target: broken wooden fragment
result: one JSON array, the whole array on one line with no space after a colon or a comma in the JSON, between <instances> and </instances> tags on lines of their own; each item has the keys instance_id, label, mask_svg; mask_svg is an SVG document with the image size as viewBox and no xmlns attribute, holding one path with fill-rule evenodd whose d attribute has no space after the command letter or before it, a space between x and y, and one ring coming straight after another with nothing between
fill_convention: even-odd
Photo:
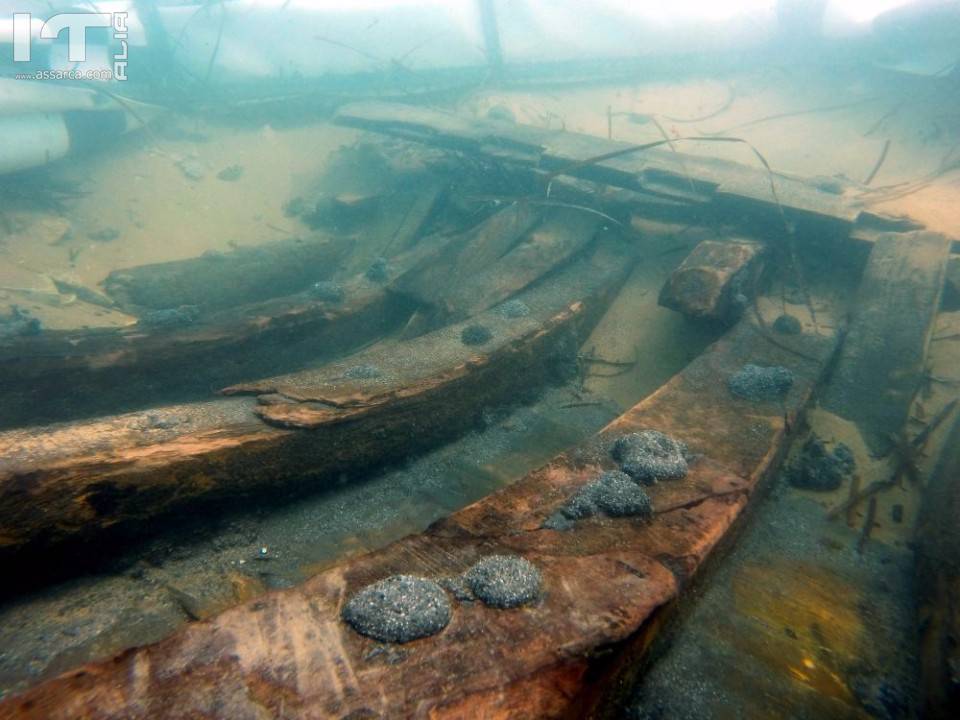
<instances>
[{"instance_id":1,"label":"broken wooden fragment","mask_svg":"<svg viewBox=\"0 0 960 720\"><path fill-rule=\"evenodd\" d=\"M533 209L529 204L517 203L497 213L476 228L451 240L437 256L399 277L390 287L391 292L426 305L406 333L408 337L453 322L458 322L487 309L517 293L560 266L592 241L603 219L595 214L571 208Z\"/></svg>"},{"instance_id":2,"label":"broken wooden fragment","mask_svg":"<svg viewBox=\"0 0 960 720\"><path fill-rule=\"evenodd\" d=\"M230 718L255 713L348 717L484 717L543 718L577 716L577 704L607 648L657 632L657 611L671 603L700 570L743 513L759 484L775 469L785 449L787 426L800 413L834 345L831 337L798 337L811 361L773 346L748 318L672 380L581 447L568 452L514 484L399 542L325 571L297 588L276 592L188 628L169 639L63 675L0 703L0 716L7 718L70 718L92 712L103 718L197 716ZM438 634L401 646L401 663L385 659L378 643L353 631L340 618L344 603L362 588L394 574L414 574L436 579L458 575L482 558L494 554L519 555L531 562L542 575L542 594L535 603L504 612L480 602L456 602L448 627ZM662 482L649 488L656 513L653 519L589 517L567 532L544 529L544 521L584 485L615 465L609 451L616 437L644 428L656 428L687 443L695 459L685 479ZM727 378L747 363L786 366L797 378L784 402L749 402L728 393Z\"/></svg>"},{"instance_id":3,"label":"broken wooden fragment","mask_svg":"<svg viewBox=\"0 0 960 720\"><path fill-rule=\"evenodd\" d=\"M379 257L392 257L411 248L427 229L446 196L449 174L427 167L427 159L435 153L423 147L387 141L367 141L340 148L328 159L323 173L306 197L295 198L288 206L288 213L295 215L312 228L354 237L357 242L354 254L346 265L348 273L361 272Z\"/></svg>"},{"instance_id":4,"label":"broken wooden fragment","mask_svg":"<svg viewBox=\"0 0 960 720\"><path fill-rule=\"evenodd\" d=\"M0 558L11 561L23 549L39 552L70 539L89 539L118 526L127 530L185 505L256 495L315 490L344 473L353 478L370 466L413 455L474 427L485 408L512 403L574 365L577 349L631 270L635 250L612 236L553 277L519 295L531 312L524 318L508 318L494 309L472 320L486 324L493 336L484 346L464 346L457 326L403 344L387 340L338 363L230 390L268 396L262 400L243 397L174 406L96 420L17 430L0 434ZM293 431L275 426L313 429Z\"/></svg>"},{"instance_id":5,"label":"broken wooden fragment","mask_svg":"<svg viewBox=\"0 0 960 720\"><path fill-rule=\"evenodd\" d=\"M292 294L304 290L314 283L332 275L349 254L353 244L351 240L317 234L306 238L293 238L222 253L209 253L197 258L145 265L111 272L104 282L105 291L123 308L142 314L146 311L165 311L185 307L194 307L201 313Z\"/></svg>"},{"instance_id":6,"label":"broken wooden fragment","mask_svg":"<svg viewBox=\"0 0 960 720\"><path fill-rule=\"evenodd\" d=\"M835 371L821 395L822 404L828 410L856 423L871 450L882 455L891 448L891 436L897 435L905 425L910 405L923 380L926 355L935 316L939 308L951 239L936 232L881 235L872 249L857 296L848 333Z\"/></svg>"},{"instance_id":7,"label":"broken wooden fragment","mask_svg":"<svg viewBox=\"0 0 960 720\"><path fill-rule=\"evenodd\" d=\"M757 277L762 269L763 246L759 243L746 240L714 241L709 240L700 242L668 279L659 296L659 304L694 318L714 320L731 324L739 319L750 300Z\"/></svg>"},{"instance_id":8,"label":"broken wooden fragment","mask_svg":"<svg viewBox=\"0 0 960 720\"><path fill-rule=\"evenodd\" d=\"M448 299L475 276L486 271L513 248L542 219L540 212L528 205L514 204L497 212L477 226L447 240L445 245L435 256L431 256L398 277L390 285L391 292L413 300L426 306L431 313L430 321L425 324L426 329L433 329L450 320L453 312Z\"/></svg>"},{"instance_id":9,"label":"broken wooden fragment","mask_svg":"<svg viewBox=\"0 0 960 720\"><path fill-rule=\"evenodd\" d=\"M463 282L452 288L443 301L446 311L452 319L461 320L491 307L520 291L561 265L591 242L602 223L602 218L595 214L572 208L551 208L546 214L546 219L503 255L477 273L464 278Z\"/></svg>"}]
</instances>

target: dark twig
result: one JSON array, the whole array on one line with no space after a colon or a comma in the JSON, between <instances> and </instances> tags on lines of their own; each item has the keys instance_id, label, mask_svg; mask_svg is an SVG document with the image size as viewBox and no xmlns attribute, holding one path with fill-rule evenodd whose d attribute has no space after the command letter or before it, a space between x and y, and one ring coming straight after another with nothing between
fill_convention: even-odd
<instances>
[{"instance_id":1,"label":"dark twig","mask_svg":"<svg viewBox=\"0 0 960 720\"><path fill-rule=\"evenodd\" d=\"M862 555L866 544L869 539L876 522L877 500L875 496L870 498L865 520L857 545L857 554Z\"/></svg>"},{"instance_id":2,"label":"dark twig","mask_svg":"<svg viewBox=\"0 0 960 720\"><path fill-rule=\"evenodd\" d=\"M914 481L919 480L919 471L917 467L917 458L931 435L946 418L957 404L958 400L953 400L944 407L919 434L911 440L906 440L902 433L895 441L895 446L889 454L896 456L896 467L889 478L882 480L875 481L857 494L853 494L845 501L828 512L827 517L831 519L848 512L859 503L885 489L893 487L905 476L910 477Z\"/></svg>"},{"instance_id":3,"label":"dark twig","mask_svg":"<svg viewBox=\"0 0 960 720\"><path fill-rule=\"evenodd\" d=\"M863 183L865 185L869 185L881 168L887 156L891 143L890 139L887 139L884 144L881 152L875 164Z\"/></svg>"}]
</instances>

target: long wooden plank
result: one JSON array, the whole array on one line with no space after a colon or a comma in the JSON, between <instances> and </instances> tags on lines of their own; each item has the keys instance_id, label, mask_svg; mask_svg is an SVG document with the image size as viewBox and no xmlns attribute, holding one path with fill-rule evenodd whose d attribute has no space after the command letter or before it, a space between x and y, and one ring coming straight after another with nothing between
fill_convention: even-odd
<instances>
[{"instance_id":1,"label":"long wooden plank","mask_svg":"<svg viewBox=\"0 0 960 720\"><path fill-rule=\"evenodd\" d=\"M612 237L596 245L554 277L518 296L530 308L529 316L513 319L493 310L470 321L484 323L493 335L482 347L461 344L462 323L407 343L385 342L354 355L343 362L253 384L245 389L255 394L287 392L287 403L271 404L270 398L227 398L217 401L179 405L97 420L0 433L0 556L10 559L23 549L42 549L65 540L90 538L119 525L128 527L190 503L259 492L316 488L345 472L352 477L370 465L408 456L473 427L484 407L507 403L552 379L555 361L572 365L577 348L628 275L634 258L634 249ZM296 432L265 425L253 411L279 425L313 428ZM339 408L311 401L330 397L345 399ZM375 378L348 371L373 366L380 368ZM299 399L291 388L299 388L303 394ZM285 408L290 417L278 417Z\"/></svg>"},{"instance_id":2,"label":"long wooden plank","mask_svg":"<svg viewBox=\"0 0 960 720\"><path fill-rule=\"evenodd\" d=\"M451 300L465 284L478 275L487 276L499 259L510 251L544 217L539 210L528 206L512 205L495 213L477 226L448 239L442 248L435 255L427 257L398 276L389 286L391 292L425 306L421 317L416 318L416 326L413 330L427 331L449 322L462 320L467 314Z\"/></svg>"},{"instance_id":3,"label":"long wooden plank","mask_svg":"<svg viewBox=\"0 0 960 720\"><path fill-rule=\"evenodd\" d=\"M0 408L0 428L11 427L121 412L158 404L206 398L213 389L249 378L290 371L343 354L381 337L408 319L415 305L385 291L384 285L361 274L340 283L342 299L319 297L311 290L203 314L188 322L160 327L145 325L106 330L47 331L39 335L9 339L0 345L0 392L6 400ZM389 272L396 276L432 257L444 247L446 237L431 237L391 259Z\"/></svg>"},{"instance_id":4,"label":"long wooden plank","mask_svg":"<svg viewBox=\"0 0 960 720\"><path fill-rule=\"evenodd\" d=\"M925 359L934 320L940 304L950 245L950 239L937 233L919 232L903 234L887 234L880 237L874 246L864 272L848 334L836 371L821 396L825 408L856 423L871 449L881 454L891 446L890 436L899 433L905 424L911 403L923 381Z\"/></svg>"},{"instance_id":5,"label":"long wooden plank","mask_svg":"<svg viewBox=\"0 0 960 720\"><path fill-rule=\"evenodd\" d=\"M336 357L381 337L404 322L413 310L413 306L387 294L379 284L357 279L343 283L344 299L337 303L321 300L304 293L216 313L186 326L155 330L138 326L102 332L86 331L49 332L0 347L0 393L5 399L0 411L0 428L120 412L157 404L207 397L212 389L249 377L303 366L311 362Z\"/></svg>"},{"instance_id":6,"label":"long wooden plank","mask_svg":"<svg viewBox=\"0 0 960 720\"><path fill-rule=\"evenodd\" d=\"M62 718L92 715L104 718L255 717L431 717L545 718L575 715L575 698L586 686L598 652L641 632L654 632L656 611L678 595L742 514L759 484L779 462L788 428L805 403L834 345L831 338L802 336L795 339L816 362L775 347L747 319L672 380L581 447L571 450L512 486L462 510L424 532L315 576L299 588L275 593L191 627L166 641L70 672L0 704L0 718ZM522 554L542 570L544 591L538 602L520 609L501 611L478 602L456 604L450 624L441 633L389 650L355 633L339 619L344 602L364 585L398 572L437 577L461 573L480 557L496 553ZM583 484L614 464L608 450L614 438L641 428L657 428L687 442L697 458L685 480L662 482L650 489L656 513L652 521L592 517L563 532L543 528L543 522ZM746 363L787 366L796 380L783 401L749 401L730 394L726 382Z\"/></svg>"},{"instance_id":7,"label":"long wooden plank","mask_svg":"<svg viewBox=\"0 0 960 720\"><path fill-rule=\"evenodd\" d=\"M140 266L111 272L103 283L107 293L116 300L122 308L160 310L191 306L202 312L225 309L241 304L260 301L305 289L313 283L331 276L349 252L352 242L316 235L305 238L292 238L252 247L243 247L230 252L206 254L199 257Z\"/></svg>"}]
</instances>

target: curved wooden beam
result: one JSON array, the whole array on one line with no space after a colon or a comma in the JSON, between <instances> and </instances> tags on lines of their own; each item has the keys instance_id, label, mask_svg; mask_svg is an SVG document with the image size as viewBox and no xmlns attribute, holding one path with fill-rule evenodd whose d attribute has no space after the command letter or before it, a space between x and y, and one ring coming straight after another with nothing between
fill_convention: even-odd
<instances>
[{"instance_id":1,"label":"curved wooden beam","mask_svg":"<svg viewBox=\"0 0 960 720\"><path fill-rule=\"evenodd\" d=\"M765 477L775 469L786 447L787 428L801 411L835 345L830 337L798 336L806 352L822 360L810 361L773 346L746 319L672 380L582 446L563 454L517 483L458 512L425 531L321 573L297 588L273 593L207 621L194 624L172 638L66 674L0 704L0 718L326 717L543 718L576 715L576 703L603 648L655 630L657 611L675 599L734 526ZM361 587L397 572L439 577L461 573L480 557L496 553L519 553L542 569L544 594L536 604L513 610L496 610L479 603L456 603L450 624L439 635L388 648L355 633L339 619L343 603ZM571 531L544 530L543 521L598 472L614 467L608 450L615 437L640 428L657 428L685 441L698 456L685 480L661 483L650 489L656 512L654 520L598 518L579 521ZM735 397L727 390L727 379L746 362L789 367L796 379L784 401L753 402Z\"/></svg>"}]
</instances>

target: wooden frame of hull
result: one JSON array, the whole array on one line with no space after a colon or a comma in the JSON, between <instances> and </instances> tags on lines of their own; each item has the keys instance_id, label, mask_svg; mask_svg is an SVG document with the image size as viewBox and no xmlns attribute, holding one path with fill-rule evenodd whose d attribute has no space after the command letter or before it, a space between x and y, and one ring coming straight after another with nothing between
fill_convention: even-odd
<instances>
[{"instance_id":1,"label":"wooden frame of hull","mask_svg":"<svg viewBox=\"0 0 960 720\"><path fill-rule=\"evenodd\" d=\"M836 346L832 338L801 336L804 352L820 361L807 360L771 344L749 321L744 321L672 380L578 449L571 450L512 486L456 513L423 532L319 574L298 588L277 592L190 627L170 639L66 674L0 704L0 718L153 717L425 717L546 718L570 714L601 649L655 629L652 619L701 568L746 509L757 490L783 457L789 425L796 421ZM481 557L495 553L523 554L543 570L545 594L535 605L513 610L494 610L478 602L458 604L449 627L439 634L382 653L377 643L353 632L339 618L343 602L364 585L400 571L436 577L460 573ZM542 524L579 486L613 464L607 451L614 437L641 428L658 428L686 441L698 456L685 480L658 484L651 491L656 511L654 520L598 518L578 522L572 531L543 530ZM789 367L797 378L784 402L750 402L730 395L726 379L746 362Z\"/></svg>"},{"instance_id":2,"label":"wooden frame of hull","mask_svg":"<svg viewBox=\"0 0 960 720\"><path fill-rule=\"evenodd\" d=\"M494 331L494 340L477 349L460 343L461 323L402 344L387 340L338 363L256 384L245 391L261 397L231 397L49 427L10 431L0 437L0 559L17 561L69 539L90 539L106 531L132 527L193 503L317 488L330 479L414 454L472 428L484 408L511 403L551 379L550 358L558 355L573 364L576 351L629 274L636 256L633 248L612 236L598 241L566 267L518 296L532 308L529 317L511 320L493 308L467 322L482 322ZM348 368L376 362L388 370L392 361L397 371L382 379L350 380ZM301 388L303 403L289 390L280 398L274 390L287 384Z\"/></svg>"}]
</instances>

